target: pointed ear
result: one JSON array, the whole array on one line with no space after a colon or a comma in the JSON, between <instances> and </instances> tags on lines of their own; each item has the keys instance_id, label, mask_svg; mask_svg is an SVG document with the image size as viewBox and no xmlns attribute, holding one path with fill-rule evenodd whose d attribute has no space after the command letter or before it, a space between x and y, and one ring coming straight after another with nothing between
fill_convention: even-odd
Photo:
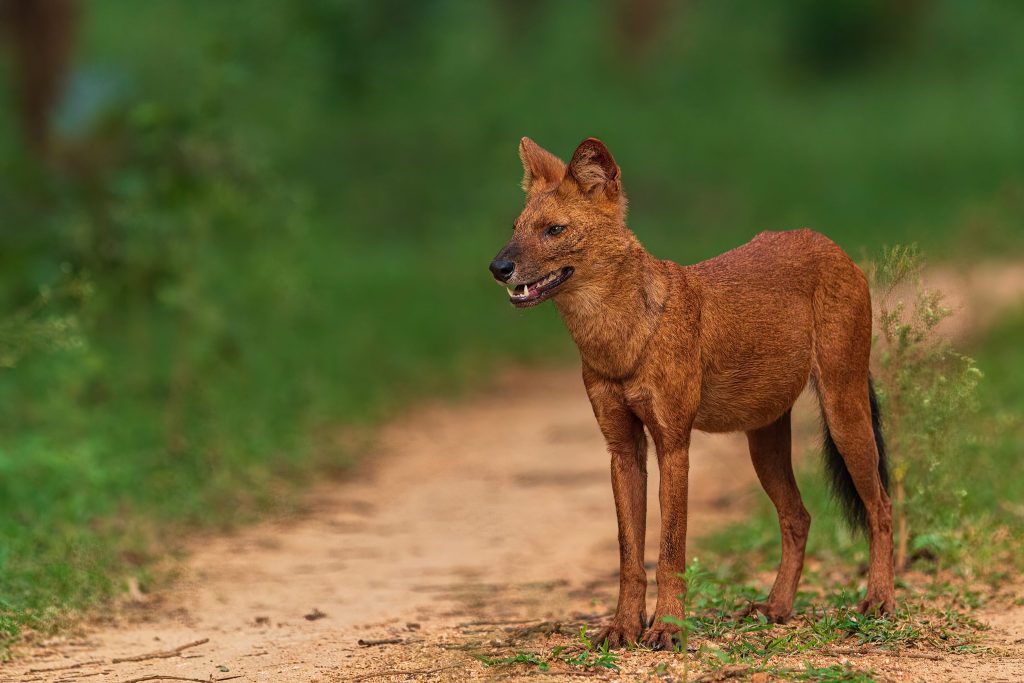
<instances>
[{"instance_id":1,"label":"pointed ear","mask_svg":"<svg viewBox=\"0 0 1024 683\"><path fill-rule=\"evenodd\" d=\"M599 196L603 194L608 200L617 200L621 195L620 170L606 146L597 138L588 138L581 143L574 153L568 168L568 173L576 182L584 194L591 196Z\"/></svg>"},{"instance_id":2,"label":"pointed ear","mask_svg":"<svg viewBox=\"0 0 1024 683\"><path fill-rule=\"evenodd\" d=\"M550 189L560 184L565 175L566 167L563 161L538 145L528 137L523 137L520 142L519 153L524 169L522 188L528 194L538 191Z\"/></svg>"}]
</instances>

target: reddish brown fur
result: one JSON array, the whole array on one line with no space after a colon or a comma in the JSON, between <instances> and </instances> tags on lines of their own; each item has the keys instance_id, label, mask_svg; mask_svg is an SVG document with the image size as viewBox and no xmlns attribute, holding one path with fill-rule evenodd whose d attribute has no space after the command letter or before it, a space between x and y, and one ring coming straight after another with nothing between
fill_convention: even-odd
<instances>
[{"instance_id":1,"label":"reddish brown fur","mask_svg":"<svg viewBox=\"0 0 1024 683\"><path fill-rule=\"evenodd\" d=\"M688 457L691 430L747 433L754 469L779 514L783 553L778 575L766 604L753 606L775 622L789 617L801 571L810 519L797 489L790 458L790 406L813 377L828 424L867 511L871 556L867 592L860 609L892 612L894 605L890 503L879 477L868 395L868 367L871 338L871 309L868 287L862 272L836 244L812 230L760 234L748 243L711 260L686 267L650 256L625 224L625 200L618 167L602 142L591 138L580 144L568 166L525 137L520 146L527 200L512 237L498 257L516 265L506 284L529 284L568 265L576 269L570 278L543 298L552 298L580 351L584 382L609 450L620 541L620 596L615 616L596 638L616 647L635 640L652 647L670 647L675 627L662 621L665 616L682 617L679 595L684 590ZM651 622L646 621L644 551L646 504L646 428L656 449L661 475L659 498L662 516L657 601ZM545 232L553 224L567 226L559 235Z\"/></svg>"}]
</instances>

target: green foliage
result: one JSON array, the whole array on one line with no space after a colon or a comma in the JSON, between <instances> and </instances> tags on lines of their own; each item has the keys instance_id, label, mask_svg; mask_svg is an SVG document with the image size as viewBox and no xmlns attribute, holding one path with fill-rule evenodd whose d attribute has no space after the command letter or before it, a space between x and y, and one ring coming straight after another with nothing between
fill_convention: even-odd
<instances>
[{"instance_id":1,"label":"green foliage","mask_svg":"<svg viewBox=\"0 0 1024 683\"><path fill-rule=\"evenodd\" d=\"M88 283L82 280L64 277L57 287L42 287L32 302L9 318L0 322L0 369L13 369L23 357L34 352L46 352L67 351L82 347L84 341L80 333L76 316L63 309L71 307L73 311L75 303L87 297L90 291Z\"/></svg>"},{"instance_id":2,"label":"green foliage","mask_svg":"<svg viewBox=\"0 0 1024 683\"><path fill-rule=\"evenodd\" d=\"M489 657L481 655L477 657L486 667L495 667L512 666L520 664L532 665L536 666L539 671L548 671L549 667L548 662L538 654L521 652L510 656L502 657Z\"/></svg>"},{"instance_id":3,"label":"green foliage","mask_svg":"<svg viewBox=\"0 0 1024 683\"><path fill-rule=\"evenodd\" d=\"M687 590L677 597L682 603L684 617L680 618L669 615L661 617L666 623L676 626L678 630L673 638L677 641L676 650L682 654L683 662L683 681L688 680L689 670L689 644L690 634L700 629L702 624L690 614L695 605L699 609L706 608L710 596L717 594L714 585L709 579L709 574L701 568L698 558L694 558L682 574Z\"/></svg>"},{"instance_id":4,"label":"green foliage","mask_svg":"<svg viewBox=\"0 0 1024 683\"><path fill-rule=\"evenodd\" d=\"M947 549L960 534L964 499L968 494L962 483L963 462L977 447L977 433L972 429L978 404L977 391L981 375L974 360L956 351L948 337L940 333L937 327L952 314L943 304L940 290L925 288L921 276L923 261L916 246L887 248L879 265L868 268L878 314L878 367L875 377L888 440L894 493L894 511L898 530L896 567L905 567L910 553L927 551L933 554Z\"/></svg>"},{"instance_id":5,"label":"green foliage","mask_svg":"<svg viewBox=\"0 0 1024 683\"><path fill-rule=\"evenodd\" d=\"M1024 558L1018 550L1024 538L1024 460L1021 455L1024 450L1024 394L1021 390L1021 379L1024 375L1024 355L1020 352L1024 331L1024 310L1019 309L1004 317L974 352L985 377L980 397L981 407L975 418L981 441L979 447L970 453L969 463L961 466L962 487L969 493L965 498L965 514L961 522L964 531L961 544L967 548L962 558L968 570L1000 580L1013 579L1024 567Z\"/></svg>"},{"instance_id":6,"label":"green foliage","mask_svg":"<svg viewBox=\"0 0 1024 683\"><path fill-rule=\"evenodd\" d=\"M855 669L850 664L838 664L821 667L808 663L801 669L777 668L769 671L785 680L798 681L810 681L824 683L873 683L877 680L870 671L866 672Z\"/></svg>"},{"instance_id":7,"label":"green foliage","mask_svg":"<svg viewBox=\"0 0 1024 683\"><path fill-rule=\"evenodd\" d=\"M618 661L620 656L615 652L610 650L606 642L596 647L587 634L587 628L584 624L580 629L577 639L579 644L575 647L559 646L554 647L547 656L529 652L520 652L504 657L490 657L478 654L477 658L487 667L509 666L522 664L536 666L539 671L548 671L550 662L557 661L576 669L588 670L593 669L609 669L615 671L619 670Z\"/></svg>"},{"instance_id":8,"label":"green foliage","mask_svg":"<svg viewBox=\"0 0 1024 683\"><path fill-rule=\"evenodd\" d=\"M555 648L551 654L555 657L559 657L567 664L574 667L591 668L604 668L618 671L618 654L610 650L607 641L596 647L587 634L587 628L584 624L580 629L578 636L581 647L574 654L561 648Z\"/></svg>"}]
</instances>

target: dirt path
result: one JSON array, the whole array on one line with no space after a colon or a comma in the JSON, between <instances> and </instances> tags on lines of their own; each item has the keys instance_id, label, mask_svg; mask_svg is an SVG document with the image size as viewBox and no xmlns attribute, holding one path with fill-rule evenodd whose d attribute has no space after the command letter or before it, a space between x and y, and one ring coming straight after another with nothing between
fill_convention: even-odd
<instances>
[{"instance_id":1,"label":"dirt path","mask_svg":"<svg viewBox=\"0 0 1024 683\"><path fill-rule=\"evenodd\" d=\"M31 681L30 670L98 659L109 661L208 638L210 642L190 649L181 657L81 669L117 680L161 674L207 679L233 675L256 681L343 680L371 670L389 657L387 649L360 648L359 639L427 640L467 622L538 618L595 620L614 606L617 562L615 519L603 442L576 371L509 374L488 392L463 405L426 407L384 429L365 469L349 482L324 487L315 495L312 513L298 522L265 524L196 548L181 582L147 608L134 609L111 627L86 629L83 637L21 652L29 658L3 673L14 680ZM691 529L710 529L741 512L754 480L742 436L698 436L694 445ZM656 474L652 482L650 547L657 548ZM308 619L317 610L327 616ZM582 603L587 614L574 614Z\"/></svg>"},{"instance_id":2,"label":"dirt path","mask_svg":"<svg viewBox=\"0 0 1024 683\"><path fill-rule=\"evenodd\" d=\"M510 373L468 402L424 407L383 429L360 471L347 482L326 484L313 494L310 513L297 520L264 524L195 546L181 578L170 590L120 611L113 622L86 626L76 635L21 648L15 663L0 668L0 680L21 681L235 680L239 681L462 680L500 676L471 656L482 646L509 643L533 633L573 633L580 624L596 624L614 608L618 559L614 515L605 450L576 370ZM690 529L701 535L743 515L758 491L742 435L714 436L695 434L691 462ZM1024 607L982 617L994 621L992 642L1005 648L1006 656L995 661L961 656L950 661L888 662L877 656L867 664L897 680L1024 680ZM816 412L806 400L796 411L797 453L813 449L817 437ZM624 657L623 670L642 680L666 654L636 653ZM657 546L656 466L651 468L647 558L653 565ZM116 660L197 643L173 656L122 662ZM362 647L360 641L399 641Z\"/></svg>"}]
</instances>

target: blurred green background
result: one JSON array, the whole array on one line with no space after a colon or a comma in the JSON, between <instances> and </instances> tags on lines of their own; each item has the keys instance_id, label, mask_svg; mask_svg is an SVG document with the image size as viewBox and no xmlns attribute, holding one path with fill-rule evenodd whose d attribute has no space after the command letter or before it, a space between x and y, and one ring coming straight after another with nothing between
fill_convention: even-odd
<instances>
[{"instance_id":1,"label":"blurred green background","mask_svg":"<svg viewBox=\"0 0 1024 683\"><path fill-rule=\"evenodd\" d=\"M525 134L565 158L585 136L601 137L617 157L631 203L630 226L655 254L686 263L712 256L765 230L811 226L826 233L859 258L892 243L918 241L935 261L1016 258L1024 251L1024 4L1009 0L975 3L946 0L790 0L779 2L340 0L247 3L109 0L81 3L70 64L45 149L28 144L18 114L19 61L10 57L0 77L0 634L51 628L72 612L118 592L126 572L143 577L182 528L234 523L289 501L309 473L340 470L353 457L332 436L340 425L373 424L417 396L472 386L501 362L571 362L573 350L551 307L515 313L485 270L522 205L517 141ZM1023 368L1006 360L1007 337L1003 331L998 356L1008 377Z\"/></svg>"}]
</instances>

